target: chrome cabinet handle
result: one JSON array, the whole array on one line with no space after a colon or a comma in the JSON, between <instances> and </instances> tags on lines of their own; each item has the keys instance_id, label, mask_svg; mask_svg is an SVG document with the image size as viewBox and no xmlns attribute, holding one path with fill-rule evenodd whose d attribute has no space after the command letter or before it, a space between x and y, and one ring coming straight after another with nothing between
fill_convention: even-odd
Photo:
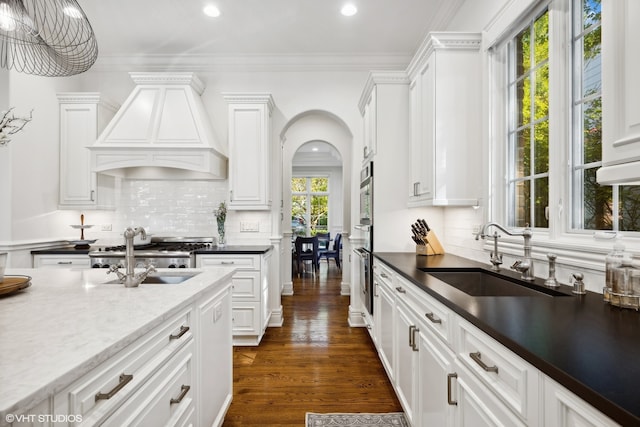
<instances>
[{"instance_id":1,"label":"chrome cabinet handle","mask_svg":"<svg viewBox=\"0 0 640 427\"><path fill-rule=\"evenodd\" d=\"M57 264L60 265L71 265L72 263L72 261L58 261Z\"/></svg>"},{"instance_id":2,"label":"chrome cabinet handle","mask_svg":"<svg viewBox=\"0 0 640 427\"><path fill-rule=\"evenodd\" d=\"M122 373L119 378L119 382L112 390L107 393L98 392L95 396L95 401L103 400L107 400L114 396L118 392L127 384L133 379L133 375L129 374Z\"/></svg>"},{"instance_id":3,"label":"chrome cabinet handle","mask_svg":"<svg viewBox=\"0 0 640 427\"><path fill-rule=\"evenodd\" d=\"M469 355L473 361L474 360L484 371L498 373L498 367L496 366L489 366L484 363L481 358L481 354L480 352L476 352L474 353L470 353Z\"/></svg>"},{"instance_id":4,"label":"chrome cabinet handle","mask_svg":"<svg viewBox=\"0 0 640 427\"><path fill-rule=\"evenodd\" d=\"M187 326L181 326L179 331L178 334L171 334L169 338L171 339L169 340L177 339L181 338L190 328Z\"/></svg>"},{"instance_id":5,"label":"chrome cabinet handle","mask_svg":"<svg viewBox=\"0 0 640 427\"><path fill-rule=\"evenodd\" d=\"M232 265L236 263L233 261L221 261L221 264L224 265Z\"/></svg>"},{"instance_id":6,"label":"chrome cabinet handle","mask_svg":"<svg viewBox=\"0 0 640 427\"><path fill-rule=\"evenodd\" d=\"M456 401L452 400L452 393L451 380L457 378L457 373L449 373L451 374L447 374L447 403L450 405L456 405L459 403Z\"/></svg>"},{"instance_id":7,"label":"chrome cabinet handle","mask_svg":"<svg viewBox=\"0 0 640 427\"><path fill-rule=\"evenodd\" d=\"M388 279L388 275L384 274L386 273L381 273L380 275L381 277L386 279L387 277Z\"/></svg>"},{"instance_id":8,"label":"chrome cabinet handle","mask_svg":"<svg viewBox=\"0 0 640 427\"><path fill-rule=\"evenodd\" d=\"M95 201L95 190L91 190L90 197L90 201Z\"/></svg>"},{"instance_id":9,"label":"chrome cabinet handle","mask_svg":"<svg viewBox=\"0 0 640 427\"><path fill-rule=\"evenodd\" d=\"M184 398L189 391L191 386L187 385L182 385L181 388L181 393L179 397L177 398L171 398L170 401L170 405L175 404L179 404Z\"/></svg>"},{"instance_id":10,"label":"chrome cabinet handle","mask_svg":"<svg viewBox=\"0 0 640 427\"><path fill-rule=\"evenodd\" d=\"M378 282L374 282L374 297L379 297L378 292L378 286L379 286Z\"/></svg>"},{"instance_id":11,"label":"chrome cabinet handle","mask_svg":"<svg viewBox=\"0 0 640 427\"><path fill-rule=\"evenodd\" d=\"M430 312L431 313L425 313L425 315L432 323L441 324L442 322L442 320L436 317L435 317L434 313Z\"/></svg>"},{"instance_id":12,"label":"chrome cabinet handle","mask_svg":"<svg viewBox=\"0 0 640 427\"><path fill-rule=\"evenodd\" d=\"M406 293L406 289L405 291L402 287L396 287L396 290L400 293Z\"/></svg>"}]
</instances>

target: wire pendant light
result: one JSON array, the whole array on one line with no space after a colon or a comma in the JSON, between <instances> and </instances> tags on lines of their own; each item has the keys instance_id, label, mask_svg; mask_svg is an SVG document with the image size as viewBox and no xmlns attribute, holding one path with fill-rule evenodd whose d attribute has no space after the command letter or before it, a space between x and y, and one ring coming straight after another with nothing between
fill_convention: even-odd
<instances>
[{"instance_id":1,"label":"wire pendant light","mask_svg":"<svg viewBox=\"0 0 640 427\"><path fill-rule=\"evenodd\" d=\"M12 69L29 74L49 77L74 75L87 71L97 59L98 49L94 32L84 12L75 0L0 0L0 67L8 69Z\"/></svg>"}]
</instances>

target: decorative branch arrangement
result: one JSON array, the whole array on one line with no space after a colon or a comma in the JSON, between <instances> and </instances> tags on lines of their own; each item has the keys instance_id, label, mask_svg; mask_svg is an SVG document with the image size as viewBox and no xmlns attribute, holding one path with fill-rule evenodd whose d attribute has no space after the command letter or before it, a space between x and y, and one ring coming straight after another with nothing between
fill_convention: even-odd
<instances>
[{"instance_id":1,"label":"decorative branch arrangement","mask_svg":"<svg viewBox=\"0 0 640 427\"><path fill-rule=\"evenodd\" d=\"M22 130L32 119L33 110L31 110L29 117L16 117L12 112L14 108L12 106L9 110L2 112L2 116L0 120L0 146L5 146L11 141L10 136L15 134Z\"/></svg>"}]
</instances>

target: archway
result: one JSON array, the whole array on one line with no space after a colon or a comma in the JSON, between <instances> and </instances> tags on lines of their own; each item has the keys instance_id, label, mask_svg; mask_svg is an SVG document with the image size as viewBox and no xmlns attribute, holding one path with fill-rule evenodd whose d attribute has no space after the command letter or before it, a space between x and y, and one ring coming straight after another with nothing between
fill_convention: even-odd
<instances>
[{"instance_id":1,"label":"archway","mask_svg":"<svg viewBox=\"0 0 640 427\"><path fill-rule=\"evenodd\" d=\"M351 156L353 136L345 122L337 116L329 112L321 110L314 110L302 113L292 118L283 129L280 136L282 153L282 197L283 201L281 230L283 235L282 254L291 254L293 233L290 215L292 208L292 199L291 182L293 175L293 163L294 157L300 148L306 144L317 142L327 143L334 148L342 159L342 213L341 230L333 229L343 234L343 253L349 253L348 237L351 226L350 214L351 210ZM285 255L282 259L281 269L283 281L282 295L293 295L292 267L291 258ZM351 265L347 257L343 257L341 294L350 295L350 274Z\"/></svg>"}]
</instances>

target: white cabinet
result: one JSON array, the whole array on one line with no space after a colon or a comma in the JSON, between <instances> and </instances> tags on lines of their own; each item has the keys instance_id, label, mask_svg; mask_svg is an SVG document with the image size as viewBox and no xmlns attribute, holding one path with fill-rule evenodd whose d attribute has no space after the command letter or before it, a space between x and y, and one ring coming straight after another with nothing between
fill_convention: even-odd
<instances>
[{"instance_id":1,"label":"white cabinet","mask_svg":"<svg viewBox=\"0 0 640 427\"><path fill-rule=\"evenodd\" d=\"M407 69L411 83L409 89L410 145L409 164L411 169L409 187L409 206L464 206L475 205L482 190L481 180L482 130L481 78L482 74L480 49L481 39L480 33L430 33Z\"/></svg>"},{"instance_id":2,"label":"white cabinet","mask_svg":"<svg viewBox=\"0 0 640 427\"><path fill-rule=\"evenodd\" d=\"M416 325L415 316L399 296L396 307L396 320L394 338L394 344L397 352L396 367L396 378L395 385L396 393L404 409L405 416L411 425L416 425L417 420L415 416L416 394L417 384L421 379L417 364L417 358L416 333L419 331ZM399 287L397 292L404 292L403 288Z\"/></svg>"},{"instance_id":3,"label":"white cabinet","mask_svg":"<svg viewBox=\"0 0 640 427\"><path fill-rule=\"evenodd\" d=\"M230 192L229 209L236 210L269 210L271 205L271 162L272 158L271 141L271 115L274 105L271 95L263 93L225 93L224 97L228 104L229 171L229 180Z\"/></svg>"},{"instance_id":4,"label":"white cabinet","mask_svg":"<svg viewBox=\"0 0 640 427\"><path fill-rule=\"evenodd\" d=\"M33 423L15 423L11 425L51 425L45 418L43 423L38 420L44 415L65 421L63 425L89 425L120 426L125 425L164 426L220 426L231 402L233 368L231 334L231 284L230 280L208 290L196 301L183 308L75 381L29 410Z\"/></svg>"},{"instance_id":5,"label":"white cabinet","mask_svg":"<svg viewBox=\"0 0 640 427\"><path fill-rule=\"evenodd\" d=\"M33 264L34 268L87 268L91 267L89 255L64 255L48 254L46 255L33 255Z\"/></svg>"},{"instance_id":6,"label":"white cabinet","mask_svg":"<svg viewBox=\"0 0 640 427\"><path fill-rule=\"evenodd\" d=\"M392 280L392 273L384 265L376 260L374 260L374 309L373 307L374 318L373 327L376 338L374 341L378 349L379 356L389 378L393 382L395 378L394 363L395 307L395 298Z\"/></svg>"},{"instance_id":7,"label":"white cabinet","mask_svg":"<svg viewBox=\"0 0 640 427\"><path fill-rule=\"evenodd\" d=\"M217 426L222 425L226 411L230 404L233 396L233 372L229 367L233 366L232 321L232 296L231 289L227 288L203 300L198 306L198 326L200 354L198 365L199 376L197 380L198 394L199 421L196 425L205 426ZM225 412L219 409L225 407Z\"/></svg>"},{"instance_id":8,"label":"white cabinet","mask_svg":"<svg viewBox=\"0 0 640 427\"><path fill-rule=\"evenodd\" d=\"M118 107L106 101L99 93L58 93L58 97L60 113L59 121L60 129L60 162L59 183L60 187L59 202L59 209L114 209L115 203L115 188L116 182L114 177L98 174L91 171L91 163L90 152L87 147L93 144L102 130L115 113Z\"/></svg>"},{"instance_id":9,"label":"white cabinet","mask_svg":"<svg viewBox=\"0 0 640 427\"><path fill-rule=\"evenodd\" d=\"M196 254L196 268L204 268L214 266L228 266L237 268L232 280L233 295L232 300L233 345L258 345L265 331L271 315L269 307L269 265L271 260L272 250L262 255L254 254L231 254L227 255L211 254Z\"/></svg>"},{"instance_id":10,"label":"white cabinet","mask_svg":"<svg viewBox=\"0 0 640 427\"><path fill-rule=\"evenodd\" d=\"M568 390L546 376L544 380L544 389L545 403L544 422L546 426L565 427L610 427L619 425L608 418Z\"/></svg>"},{"instance_id":11,"label":"white cabinet","mask_svg":"<svg viewBox=\"0 0 640 427\"><path fill-rule=\"evenodd\" d=\"M449 427L518 426L600 427L617 425L597 410L551 379L500 343L460 316L376 258L374 264L376 291L373 328L377 331L376 347L381 360L411 425L417 427L445 426ZM386 277L380 278L383 271Z\"/></svg>"},{"instance_id":12,"label":"white cabinet","mask_svg":"<svg viewBox=\"0 0 640 427\"><path fill-rule=\"evenodd\" d=\"M376 86L373 86L370 91L366 100L362 107L363 125L363 163L372 159L376 152L377 134L376 127L377 123L376 115L377 111L377 99L376 92L377 94Z\"/></svg>"},{"instance_id":13,"label":"white cabinet","mask_svg":"<svg viewBox=\"0 0 640 427\"><path fill-rule=\"evenodd\" d=\"M634 40L640 40L640 27L637 22L640 18L640 3L635 0L603 0L602 5L602 52L601 56L602 72L602 128L603 132L602 149L602 166L597 172L597 179L600 185L640 183L640 96L640 81L636 73L640 65L640 57Z\"/></svg>"},{"instance_id":14,"label":"white cabinet","mask_svg":"<svg viewBox=\"0 0 640 427\"><path fill-rule=\"evenodd\" d=\"M533 426L540 425L538 418L538 410L542 405L538 398L539 391L541 387L539 383L539 371L486 334L475 327L465 320L458 318L457 323L458 328L457 335L458 339L457 354L460 365L464 365L466 369L462 373L458 371L458 380L466 378L466 384L472 389L471 383L477 383L479 388L489 396L495 411L505 413L508 419L513 421L513 425L524 425ZM468 395L473 391L462 391Z\"/></svg>"},{"instance_id":15,"label":"white cabinet","mask_svg":"<svg viewBox=\"0 0 640 427\"><path fill-rule=\"evenodd\" d=\"M452 426L455 406L450 404L448 399L451 395L451 391L454 369L453 365L455 355L440 339L434 336L423 322L422 324L418 324L419 332L416 337L417 357L417 372L419 372L419 378L417 386L417 403L414 411L416 419L421 420L419 425L428 426Z\"/></svg>"},{"instance_id":16,"label":"white cabinet","mask_svg":"<svg viewBox=\"0 0 640 427\"><path fill-rule=\"evenodd\" d=\"M403 136L407 133L406 125L407 121L406 115L407 89L409 81L406 73L398 71L376 71L370 73L360 98L359 107L363 120L363 164L377 157L376 153L388 154L400 149ZM380 160L392 160L384 158Z\"/></svg>"}]
</instances>

